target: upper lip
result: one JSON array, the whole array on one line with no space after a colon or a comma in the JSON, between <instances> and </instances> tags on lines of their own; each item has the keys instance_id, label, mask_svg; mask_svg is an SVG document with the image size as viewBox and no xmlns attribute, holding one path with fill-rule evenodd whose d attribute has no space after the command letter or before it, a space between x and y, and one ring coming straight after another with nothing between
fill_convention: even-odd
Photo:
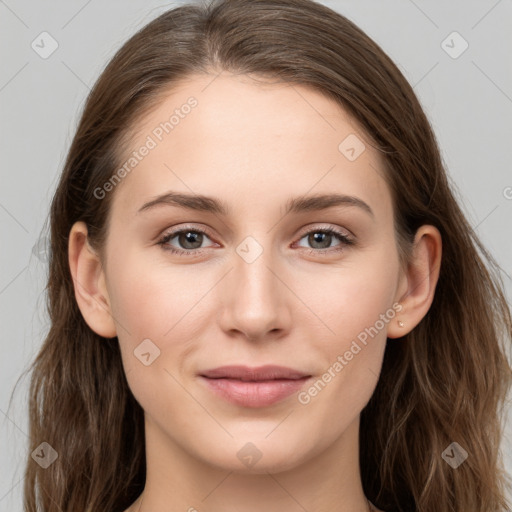
<instances>
[{"instance_id":1,"label":"upper lip","mask_svg":"<svg viewBox=\"0 0 512 512\"><path fill-rule=\"evenodd\" d=\"M227 378L236 379L244 381L260 381L280 379L285 379L296 380L311 376L303 372L287 367L272 365L268 365L257 367L252 367L240 365L232 365L228 366L224 366L202 372L201 376L209 378Z\"/></svg>"}]
</instances>

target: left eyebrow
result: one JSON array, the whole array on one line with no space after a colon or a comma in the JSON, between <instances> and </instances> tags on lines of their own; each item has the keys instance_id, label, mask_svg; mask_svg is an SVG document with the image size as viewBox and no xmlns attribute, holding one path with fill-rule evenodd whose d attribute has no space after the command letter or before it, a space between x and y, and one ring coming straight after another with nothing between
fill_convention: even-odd
<instances>
[{"instance_id":1,"label":"left eyebrow","mask_svg":"<svg viewBox=\"0 0 512 512\"><path fill-rule=\"evenodd\" d=\"M158 206L168 205L175 206L198 211L202 211L227 216L230 210L227 204L215 198L202 195L179 193L170 191L147 202L138 210L137 214L154 208ZM369 205L361 199L357 197L338 194L323 194L319 195L306 196L289 199L286 204L285 214L306 212L313 211L319 211L338 206L351 206L358 207L374 217L374 213Z\"/></svg>"},{"instance_id":2,"label":"left eyebrow","mask_svg":"<svg viewBox=\"0 0 512 512\"><path fill-rule=\"evenodd\" d=\"M305 196L291 199L287 202L285 214L292 213L296 213L312 211L318 211L337 206L354 206L360 208L373 217L374 217L374 213L369 205L361 199L357 197L338 194L325 194L319 195Z\"/></svg>"}]
</instances>

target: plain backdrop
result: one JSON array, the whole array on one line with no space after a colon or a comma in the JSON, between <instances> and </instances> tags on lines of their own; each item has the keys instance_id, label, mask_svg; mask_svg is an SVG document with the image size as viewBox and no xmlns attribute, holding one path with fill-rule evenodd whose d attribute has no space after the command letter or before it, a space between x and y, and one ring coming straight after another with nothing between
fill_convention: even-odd
<instances>
[{"instance_id":1,"label":"plain backdrop","mask_svg":"<svg viewBox=\"0 0 512 512\"><path fill-rule=\"evenodd\" d=\"M20 381L12 406L8 411L8 402L16 380L38 351L47 328L44 290L46 274L44 240L40 236L51 198L75 129L83 103L91 87L114 52L138 29L166 10L181 3L134 0L101 1L96 0L68 1L0 0L0 181L0 308L1 328L0 387L0 511L22 511L23 470L27 454L27 379ZM512 122L512 2L508 0L479 1L375 0L322 1L351 19L379 44L395 62L413 86L435 130L449 174L456 185L461 203L472 225L501 266L509 300L512 292L512 175L511 170ZM503 449L509 474L512 466L509 420ZM57 46L51 55L43 55Z\"/></svg>"}]
</instances>

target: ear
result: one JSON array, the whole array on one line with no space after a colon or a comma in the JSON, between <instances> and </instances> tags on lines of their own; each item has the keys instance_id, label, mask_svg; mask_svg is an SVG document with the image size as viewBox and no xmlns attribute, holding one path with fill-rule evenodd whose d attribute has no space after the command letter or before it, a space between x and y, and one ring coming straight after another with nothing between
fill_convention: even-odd
<instances>
[{"instance_id":1,"label":"ear","mask_svg":"<svg viewBox=\"0 0 512 512\"><path fill-rule=\"evenodd\" d=\"M417 326L427 313L433 301L435 290L439 276L442 251L442 239L438 229L430 225L423 225L416 233L412 251L411 259L404 274L402 275L396 298L397 302L403 307L397 314L394 321L389 325L387 334L388 338L398 338L404 336Z\"/></svg>"},{"instance_id":2,"label":"ear","mask_svg":"<svg viewBox=\"0 0 512 512\"><path fill-rule=\"evenodd\" d=\"M76 299L84 319L91 329L99 335L106 338L114 338L117 334L114 321L112 315L103 268L99 257L89 244L87 225L81 221L74 224L70 232L68 250L69 265L74 285Z\"/></svg>"}]
</instances>

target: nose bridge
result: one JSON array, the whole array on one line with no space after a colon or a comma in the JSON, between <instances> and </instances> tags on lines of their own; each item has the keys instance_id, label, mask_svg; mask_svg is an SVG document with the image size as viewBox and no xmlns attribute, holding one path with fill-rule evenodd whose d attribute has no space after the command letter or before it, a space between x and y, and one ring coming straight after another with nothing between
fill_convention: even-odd
<instances>
[{"instance_id":1,"label":"nose bridge","mask_svg":"<svg viewBox=\"0 0 512 512\"><path fill-rule=\"evenodd\" d=\"M250 296L254 295L254 299L263 299L263 295L267 295L269 300L274 287L275 275L268 269L273 267L273 252L272 248L269 244L269 236L266 240L265 247L253 237L249 236L240 243L236 249L238 260L235 265L235 273L241 284L244 288L244 294Z\"/></svg>"},{"instance_id":2,"label":"nose bridge","mask_svg":"<svg viewBox=\"0 0 512 512\"><path fill-rule=\"evenodd\" d=\"M235 279L238 281L240 294L239 298L243 301L248 301L262 310L262 306L276 301L278 292L276 284L276 279L275 274L269 270L277 264L273 255L275 252L271 245L271 235L264 238L260 235L259 240L252 236L248 236L236 247L235 272Z\"/></svg>"},{"instance_id":3,"label":"nose bridge","mask_svg":"<svg viewBox=\"0 0 512 512\"><path fill-rule=\"evenodd\" d=\"M248 337L259 338L272 330L285 328L288 320L288 311L285 304L285 287L276 276L277 270L280 266L275 256L276 252L271 246L271 236L259 237L248 236L236 247L233 256L233 270L230 274L230 297L226 299L223 317L227 323L224 327L230 329L236 329L245 333Z\"/></svg>"}]
</instances>

